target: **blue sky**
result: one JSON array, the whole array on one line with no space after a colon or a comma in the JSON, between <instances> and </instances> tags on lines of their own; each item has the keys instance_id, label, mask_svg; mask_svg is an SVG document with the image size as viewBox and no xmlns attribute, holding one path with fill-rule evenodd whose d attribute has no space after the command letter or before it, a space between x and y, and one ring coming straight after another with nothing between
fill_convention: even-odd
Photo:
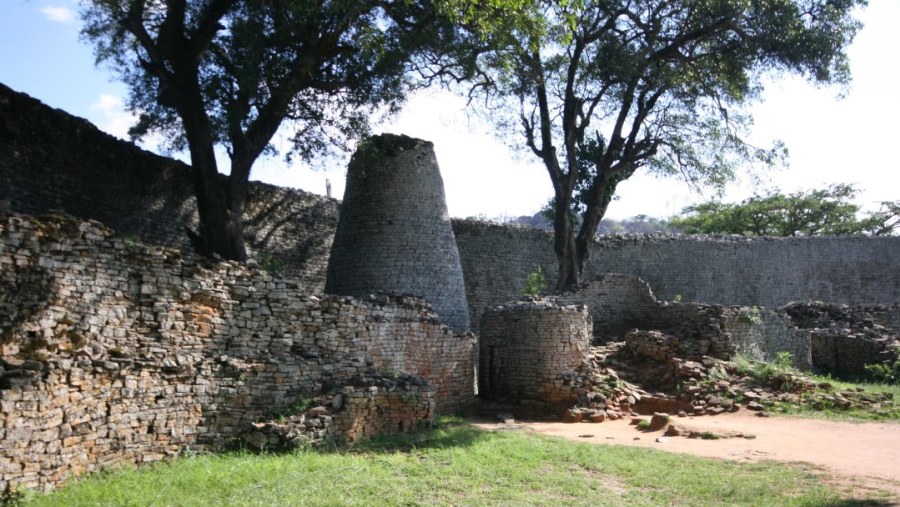
<instances>
[{"instance_id":1,"label":"blue sky","mask_svg":"<svg viewBox=\"0 0 900 507\"><path fill-rule=\"evenodd\" d=\"M767 88L764 102L755 107L754 141L765 146L773 139L782 139L791 152L790 169L771 173L760 187L743 180L728 188L725 199L738 200L750 196L754 191L778 188L788 192L817 188L829 183L856 183L863 192L859 200L864 207L874 208L880 200L900 200L900 170L895 147L900 140L900 95L896 91L900 78L900 67L896 63L900 48L900 0L872 0L859 17L866 25L849 50L854 80L844 100L837 100L837 89L817 89L794 77L777 81ZM95 67L91 47L79 39L78 0L0 0L0 82L77 116L86 118L110 133L123 137L133 119L122 107L126 89L104 69ZM545 171L526 156L520 158L492 135L491 127L465 113L465 101L443 92L426 92L412 98L402 113L376 130L406 134L433 141L443 176L451 215L496 217L532 214L546 202L551 192ZM678 180L636 176L619 186L619 199L610 206L608 217L623 218L639 214L668 217L686 205L712 197L693 192ZM324 194L326 178L331 180L336 198L342 196L345 174L343 161L321 161L316 169L297 164L288 166L279 158L261 160L256 164L252 178Z\"/></svg>"}]
</instances>

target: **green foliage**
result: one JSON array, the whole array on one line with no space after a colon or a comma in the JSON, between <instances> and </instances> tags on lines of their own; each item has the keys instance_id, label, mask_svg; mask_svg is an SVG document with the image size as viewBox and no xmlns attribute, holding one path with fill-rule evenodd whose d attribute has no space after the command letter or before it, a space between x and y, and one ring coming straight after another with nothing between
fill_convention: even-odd
<instances>
[{"instance_id":1,"label":"green foliage","mask_svg":"<svg viewBox=\"0 0 900 507\"><path fill-rule=\"evenodd\" d=\"M299 399L299 400L287 406L283 407L277 411L271 414L270 418L274 420L283 421L289 417L303 413L316 405L316 401L309 399Z\"/></svg>"},{"instance_id":2,"label":"green foliage","mask_svg":"<svg viewBox=\"0 0 900 507\"><path fill-rule=\"evenodd\" d=\"M742 309L739 318L741 321L754 326L762 324L763 320L759 309L756 305L748 308Z\"/></svg>"},{"instance_id":3,"label":"green foliage","mask_svg":"<svg viewBox=\"0 0 900 507\"><path fill-rule=\"evenodd\" d=\"M774 363L776 368L783 371L786 371L793 368L793 354L787 351L782 351L777 353Z\"/></svg>"},{"instance_id":4,"label":"green foliage","mask_svg":"<svg viewBox=\"0 0 900 507\"><path fill-rule=\"evenodd\" d=\"M260 267L265 271L274 276L281 276L286 273L287 267L284 261L266 252L261 252L259 255Z\"/></svg>"},{"instance_id":5,"label":"green foliage","mask_svg":"<svg viewBox=\"0 0 900 507\"><path fill-rule=\"evenodd\" d=\"M896 384L900 386L900 360L896 360L891 364L869 364L864 366L866 372L869 378L873 382L882 383L892 385Z\"/></svg>"},{"instance_id":6,"label":"green foliage","mask_svg":"<svg viewBox=\"0 0 900 507\"><path fill-rule=\"evenodd\" d=\"M541 292L547 289L548 285L542 269L539 265L535 270L528 275L521 293L525 295L529 295L536 298Z\"/></svg>"},{"instance_id":7,"label":"green foliage","mask_svg":"<svg viewBox=\"0 0 900 507\"><path fill-rule=\"evenodd\" d=\"M174 462L98 474L75 482L50 495L30 494L24 504L80 506L107 505L278 505L336 505L359 506L384 505L548 505L646 506L678 504L702 506L729 505L838 505L849 495L826 487L822 477L808 468L776 463L734 463L632 447L578 443L521 432L481 432L468 425L455 425L416 435L385 437L362 443L349 452L318 452L307 450L285 455L259 455L239 453L178 458Z\"/></svg>"},{"instance_id":8,"label":"green foliage","mask_svg":"<svg viewBox=\"0 0 900 507\"><path fill-rule=\"evenodd\" d=\"M783 385L785 374L797 372L793 367L792 353L783 351L776 354L776 359L771 362L762 362L753 360L744 355L740 354L735 357L732 362L736 372L739 375L751 377L756 384L781 389Z\"/></svg>"},{"instance_id":9,"label":"green foliage","mask_svg":"<svg viewBox=\"0 0 900 507\"><path fill-rule=\"evenodd\" d=\"M83 36L94 45L97 61L108 65L129 88L128 108L140 117L129 133L136 140L155 133L165 144L164 149L189 151L200 220L199 229L190 235L195 247L204 255L218 255L226 259L245 260L242 215L247 185L254 162L263 154L276 154L273 137L285 123L289 124L291 148L285 155L307 158L349 149L351 141L368 134L371 114L396 112L412 86L427 84L443 73L441 65L428 70L429 55L441 54L456 45L454 25L436 14L432 3L420 1L384 2L369 0L284 0L274 1L201 0L161 1L151 0L85 0ZM230 170L220 174L214 148L222 148L230 157Z\"/></svg>"},{"instance_id":10,"label":"green foliage","mask_svg":"<svg viewBox=\"0 0 900 507\"><path fill-rule=\"evenodd\" d=\"M578 235L566 220L555 221L556 246L561 268L560 286L577 282L590 251L593 233L615 194L618 185L640 170L683 177L691 186L708 185L718 189L734 178L736 168L745 165L768 166L782 162L786 154L780 142L763 149L745 142L751 121L748 106L759 96L765 77L785 73L799 74L816 83L847 83L850 75L845 51L860 25L850 13L866 0L775 0L755 3L744 0L625 0L601 1L582 0L533 3L543 19L543 30L527 31L508 25L513 36L491 39L492 43L479 57L478 83L472 91L486 95L486 116L503 131L522 140L523 147L544 163L554 188L554 214L581 215L582 221Z\"/></svg>"},{"instance_id":11,"label":"green foliage","mask_svg":"<svg viewBox=\"0 0 900 507\"><path fill-rule=\"evenodd\" d=\"M860 212L859 206L850 202L858 195L858 190L852 185L837 184L818 190L786 194L775 192L764 195L756 195L737 204L730 204L713 201L687 207L682 210L682 215L669 219L666 224L690 234L735 234L759 236L813 236L851 234L888 235L900 227L900 201L894 203L884 202L880 210L859 218Z\"/></svg>"}]
</instances>

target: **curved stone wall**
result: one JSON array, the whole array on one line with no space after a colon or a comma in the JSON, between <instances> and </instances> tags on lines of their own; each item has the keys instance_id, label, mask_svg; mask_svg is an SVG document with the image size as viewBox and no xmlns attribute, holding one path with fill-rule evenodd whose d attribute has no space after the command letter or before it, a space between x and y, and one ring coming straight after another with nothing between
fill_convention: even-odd
<instances>
[{"instance_id":1,"label":"curved stone wall","mask_svg":"<svg viewBox=\"0 0 900 507\"><path fill-rule=\"evenodd\" d=\"M6 200L12 210L35 215L59 208L74 216L101 221L126 238L188 250L183 227L196 221L188 166L176 161L157 156L102 132L88 122L0 85L0 208ZM849 305L900 304L900 237L758 238L627 235L599 237L584 278L585 282L608 272L636 275L647 282L661 301L676 299L717 304L777 307L792 301L817 300ZM340 202L300 191L252 182L245 217L247 241L262 265L297 279L308 293L322 293ZM446 258L458 255L464 275L472 329L479 329L478 319L486 308L518 297L528 275L540 266L553 286L557 270L551 235L545 231L465 220L452 221L458 253L446 252ZM401 239L409 243L396 249L409 263L434 261L420 236L435 234L430 221ZM423 190L409 183L423 181L420 174L406 174L391 198L435 190L436 170ZM379 207L395 209L399 203L372 200L371 213L380 213ZM406 266L401 270L414 276L431 275L430 270ZM371 252L361 251L351 262L370 262ZM401 288L400 292L420 292L437 305L437 298L422 291ZM442 318L449 321L450 309L437 307ZM388 225L373 223L372 235ZM408 220L411 210L397 214Z\"/></svg>"},{"instance_id":2,"label":"curved stone wall","mask_svg":"<svg viewBox=\"0 0 900 507\"><path fill-rule=\"evenodd\" d=\"M793 301L821 301L852 305L892 304L900 301L900 237L811 237L779 238L727 236L678 236L625 235L598 237L583 279L589 281L606 273L619 273L638 277L647 282L658 299L728 305L778 307ZM521 292L528 274L541 267L551 288L555 285L557 265L552 245L552 234L543 230L456 219L454 230L466 279L468 300L474 328L481 313L493 305L516 298Z\"/></svg>"},{"instance_id":3,"label":"curved stone wall","mask_svg":"<svg viewBox=\"0 0 900 507\"><path fill-rule=\"evenodd\" d=\"M575 400L576 394L566 379L586 362L591 339L591 318L586 307L582 305L561 306L548 301L523 301L497 306L486 311L481 320L479 372L479 394L483 399L509 401L530 405L536 412L564 408Z\"/></svg>"},{"instance_id":4,"label":"curved stone wall","mask_svg":"<svg viewBox=\"0 0 900 507\"><path fill-rule=\"evenodd\" d=\"M102 132L88 121L49 107L28 96L14 91L0 84L0 201L7 201L14 212L36 215L59 209L79 218L97 220L114 229L120 236L144 243L172 247L187 252L191 249L184 227L196 227L197 212L189 166L179 161L159 156ZM340 207L339 201L297 190L281 188L258 182L251 182L244 215L246 240L250 255L271 270L290 276L301 283L309 293L321 293L324 287L326 266Z\"/></svg>"},{"instance_id":5,"label":"curved stone wall","mask_svg":"<svg viewBox=\"0 0 900 507\"><path fill-rule=\"evenodd\" d=\"M371 138L361 146L349 164L344 199L329 261L325 289L328 294L359 295L377 290L415 294L430 302L442 320L452 328L461 331L468 330L469 322L462 271L454 235L447 210L443 186L432 143L404 136L386 134Z\"/></svg>"}]
</instances>

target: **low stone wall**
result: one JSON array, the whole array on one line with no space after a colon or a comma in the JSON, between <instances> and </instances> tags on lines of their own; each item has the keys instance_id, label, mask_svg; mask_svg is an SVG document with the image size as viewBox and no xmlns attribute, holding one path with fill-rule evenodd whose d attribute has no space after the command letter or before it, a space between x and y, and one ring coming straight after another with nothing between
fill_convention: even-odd
<instances>
[{"instance_id":1,"label":"low stone wall","mask_svg":"<svg viewBox=\"0 0 900 507\"><path fill-rule=\"evenodd\" d=\"M730 307L723 310L723 325L730 336L730 340L737 352L756 360L770 362L775 361L779 353L787 352L791 354L794 366L803 370L813 369L816 365L812 353L812 344L810 334L806 331L797 328L796 324L784 311L755 307Z\"/></svg>"},{"instance_id":2,"label":"low stone wall","mask_svg":"<svg viewBox=\"0 0 900 507\"><path fill-rule=\"evenodd\" d=\"M790 352L798 368L809 369L813 366L809 333L798 329L789 316L783 312L754 307L730 307L719 305L657 301L647 283L634 276L610 273L568 291L548 298L561 304L583 304L589 309L593 323L595 344L622 340L630 330L661 331L677 338L677 357L696 360L706 355L727 360L739 352L761 361L772 361L779 352Z\"/></svg>"},{"instance_id":3,"label":"low stone wall","mask_svg":"<svg viewBox=\"0 0 900 507\"><path fill-rule=\"evenodd\" d=\"M524 301L505 304L486 311L481 320L479 372L479 394L484 399L514 402L529 406L537 412L554 411L571 406L578 396L568 380L586 362L591 338L591 319L585 306L562 306L546 301Z\"/></svg>"},{"instance_id":4,"label":"low stone wall","mask_svg":"<svg viewBox=\"0 0 900 507\"><path fill-rule=\"evenodd\" d=\"M688 236L614 235L597 237L592 255L585 269L584 280L591 280L606 273L618 273L638 277L648 283L660 300L776 308L790 302L816 300L851 305L900 304L900 237L812 237L774 238L731 236ZM555 284L558 270L550 232L525 227L500 225L468 220L457 220L453 223L467 288L467 297L474 328L483 310L501 302L515 299L521 292L528 274L540 266L552 288Z\"/></svg>"},{"instance_id":5,"label":"low stone wall","mask_svg":"<svg viewBox=\"0 0 900 507\"><path fill-rule=\"evenodd\" d=\"M434 399L413 397L411 405L435 403L437 412L462 411L474 401L475 335L453 333L421 299L377 294L363 300L346 297L308 295L300 283L232 263L207 265L174 249L142 246L117 237L101 224L52 215L39 220L17 214L0 217L0 403L2 407L0 466L0 491L21 484L45 489L67 478L117 462L145 462L173 455L188 447L211 449L227 445L248 423L300 401L345 389L373 387L380 376L398 374L422 375L434 388ZM365 434L398 431L396 417L375 397L376 410L363 409L353 423L335 428Z\"/></svg>"},{"instance_id":6,"label":"low stone wall","mask_svg":"<svg viewBox=\"0 0 900 507\"><path fill-rule=\"evenodd\" d=\"M880 364L890 365L900 357L900 305L870 305L854 307L817 302L809 303L795 303L782 308L800 330L810 336L812 362L816 369L840 375L865 375L865 365Z\"/></svg>"},{"instance_id":7,"label":"low stone wall","mask_svg":"<svg viewBox=\"0 0 900 507\"><path fill-rule=\"evenodd\" d=\"M375 385L364 387L347 386L325 403L297 413L280 414L273 420L249 423L240 434L240 441L246 448L257 451L288 451L305 447L316 447L326 444L348 446L362 439L382 433L412 433L424 427L430 427L434 409L434 389L419 377L404 376L399 378L380 377L374 379Z\"/></svg>"}]
</instances>

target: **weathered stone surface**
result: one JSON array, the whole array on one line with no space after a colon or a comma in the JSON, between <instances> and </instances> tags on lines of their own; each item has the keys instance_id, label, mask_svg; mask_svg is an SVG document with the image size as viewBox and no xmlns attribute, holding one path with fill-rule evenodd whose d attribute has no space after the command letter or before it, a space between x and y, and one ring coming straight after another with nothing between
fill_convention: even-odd
<instances>
[{"instance_id":1,"label":"weathered stone surface","mask_svg":"<svg viewBox=\"0 0 900 507\"><path fill-rule=\"evenodd\" d=\"M900 237L750 238L731 236L690 237L686 236L615 235L598 238L584 277L587 281L610 272L634 276L646 281L660 300L675 300L775 308L791 301L817 300L849 305L900 304ZM116 229L122 236L190 251L183 228L197 223L189 169L179 162L154 155L99 131L93 125L0 85L0 201L8 201L10 210L37 215L58 208L81 218L98 220ZM252 182L245 217L247 242L260 265L289 274L311 293L322 293L332 240L338 219L340 202L308 193ZM550 234L546 231L467 220L454 220L452 225L461 261L473 330L485 309L518 297L528 275L540 266L553 286L557 267ZM597 313L591 305L596 335L622 337L629 328L647 329L640 322L645 298L628 296L629 288L616 282L606 288L605 312ZM900 332L900 306L874 321ZM19 269L46 269L19 264Z\"/></svg>"},{"instance_id":2,"label":"weathered stone surface","mask_svg":"<svg viewBox=\"0 0 900 507\"><path fill-rule=\"evenodd\" d=\"M447 208L442 181L432 143L404 136L385 134L369 138L354 155L348 167L346 191L329 261L325 291L329 293L355 296L378 290L414 294L430 302L444 322L457 331L467 331L469 327L468 310L460 260Z\"/></svg>"},{"instance_id":3,"label":"weathered stone surface","mask_svg":"<svg viewBox=\"0 0 900 507\"><path fill-rule=\"evenodd\" d=\"M597 237L593 253L585 270L585 280L592 280L607 273L616 273L638 277L648 283L659 300L668 301L678 298L682 301L775 308L793 301L817 300L851 305L900 304L900 257L894 253L900 249L900 237L863 237L750 238L737 236L686 236L614 235ZM553 287L557 270L551 233L525 227L492 224L468 220L456 220L454 228L467 284L467 295L474 327L484 310L500 302L514 299L520 292L528 275L540 266ZM592 311L596 326L604 327L603 321Z\"/></svg>"},{"instance_id":4,"label":"weathered stone surface","mask_svg":"<svg viewBox=\"0 0 900 507\"><path fill-rule=\"evenodd\" d=\"M308 421L310 438L350 442L380 432L409 431L416 421L428 421L436 410L448 413L466 409L474 400L475 336L454 332L440 323L432 308L419 298L374 294L362 300L345 296L310 296L299 282L229 262L211 265L171 248L146 246L121 239L97 222L84 222L58 214L37 219L9 213L0 222L0 427L5 431L0 461L22 472L3 472L7 486L48 487L64 479L117 462L143 462L174 456L187 447L214 449L226 445L253 421L307 399L320 398L332 407ZM385 383L384 376L424 376L421 386L410 381ZM262 434L248 438L255 445L265 445Z\"/></svg>"},{"instance_id":5,"label":"weathered stone surface","mask_svg":"<svg viewBox=\"0 0 900 507\"><path fill-rule=\"evenodd\" d=\"M479 394L483 399L508 401L516 403L529 402L536 411L559 412L576 401L579 394L571 382L576 372L585 364L591 336L591 322L585 306L560 306L551 302L523 300L496 307L486 312L481 321L479 383ZM580 421L584 414L569 414Z\"/></svg>"}]
</instances>

